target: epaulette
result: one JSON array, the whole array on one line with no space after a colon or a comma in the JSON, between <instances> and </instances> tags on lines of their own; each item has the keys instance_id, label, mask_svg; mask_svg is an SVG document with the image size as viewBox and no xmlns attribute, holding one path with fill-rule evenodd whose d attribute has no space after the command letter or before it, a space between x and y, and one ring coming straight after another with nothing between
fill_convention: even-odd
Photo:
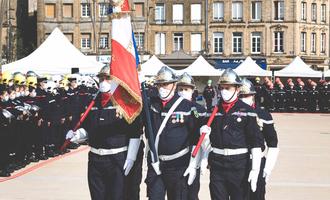
<instances>
[{"instance_id":1,"label":"epaulette","mask_svg":"<svg viewBox=\"0 0 330 200\"><path fill-rule=\"evenodd\" d=\"M196 108L197 107L192 107L191 110L192 113L194 114L195 118L199 118L199 114Z\"/></svg>"}]
</instances>

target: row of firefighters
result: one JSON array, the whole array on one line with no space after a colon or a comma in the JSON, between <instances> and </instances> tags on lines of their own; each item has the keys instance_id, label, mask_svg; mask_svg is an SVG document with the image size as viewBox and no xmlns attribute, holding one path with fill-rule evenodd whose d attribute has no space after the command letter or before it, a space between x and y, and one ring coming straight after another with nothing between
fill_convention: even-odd
<instances>
[{"instance_id":1,"label":"row of firefighters","mask_svg":"<svg viewBox=\"0 0 330 200\"><path fill-rule=\"evenodd\" d=\"M295 81L291 78L287 79L286 84L283 84L280 78L276 78L274 83L267 77L263 79L262 84L259 77L255 78L257 79L251 80L254 84L256 91L255 100L258 105L263 108L271 112L315 112L330 113L330 82L325 80L321 80L317 83L310 79L306 79L306 85L301 78L297 78ZM212 82L213 81L209 80L208 84L205 88L203 94L204 98L207 102L208 108L212 107L213 98L217 96L217 90L212 86Z\"/></svg>"},{"instance_id":2,"label":"row of firefighters","mask_svg":"<svg viewBox=\"0 0 330 200\"><path fill-rule=\"evenodd\" d=\"M178 78L169 67L163 66L156 75L153 86L142 84L143 110L133 121L127 122L121 109L112 103L110 90L114 81L110 79L109 68L105 67L98 74L98 85L87 81L77 84L77 77L70 77L56 81L49 81L32 73L20 76L23 81L16 81L12 77L3 76L0 90L1 106L0 119L0 168L1 176L10 176L13 171L23 167L30 162L35 162L62 154L70 150L60 148L66 139L71 141L70 148L76 148L80 144L88 144L90 148L88 159L88 182L91 199L131 200L140 199L140 186L142 179L142 167L143 159L147 159L147 175L145 180L148 199L155 200L194 200L199 199L198 195L200 187L200 174L209 170L209 188L211 199L222 200L265 199L266 184L275 165L279 152L277 135L271 114L256 103L257 89L249 80L240 78L233 70L227 69L219 78L217 85L220 97L217 103L208 109L192 100L195 87L194 79L186 72ZM72 130L93 98L95 103L79 129ZM199 149L197 144L201 135L205 136ZM211 116L215 117L212 122L206 123Z\"/></svg>"}]
</instances>

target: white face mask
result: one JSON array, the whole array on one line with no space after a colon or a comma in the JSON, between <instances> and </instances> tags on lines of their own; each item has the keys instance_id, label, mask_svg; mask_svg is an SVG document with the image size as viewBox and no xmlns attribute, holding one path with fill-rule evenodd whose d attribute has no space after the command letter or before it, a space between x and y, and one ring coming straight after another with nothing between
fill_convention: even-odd
<instances>
[{"instance_id":1,"label":"white face mask","mask_svg":"<svg viewBox=\"0 0 330 200\"><path fill-rule=\"evenodd\" d=\"M220 91L222 99L226 102L228 103L232 102L237 99L237 90L236 90L233 92L230 91L225 89L223 89Z\"/></svg>"},{"instance_id":2,"label":"white face mask","mask_svg":"<svg viewBox=\"0 0 330 200\"><path fill-rule=\"evenodd\" d=\"M8 85L9 87L13 86L13 82L9 82Z\"/></svg>"},{"instance_id":3,"label":"white face mask","mask_svg":"<svg viewBox=\"0 0 330 200\"><path fill-rule=\"evenodd\" d=\"M8 97L12 100L13 100L17 97L15 96L17 95L13 94Z\"/></svg>"},{"instance_id":4,"label":"white face mask","mask_svg":"<svg viewBox=\"0 0 330 200\"><path fill-rule=\"evenodd\" d=\"M19 93L18 91L16 94L16 97L20 97L21 95L20 91Z\"/></svg>"},{"instance_id":5,"label":"white face mask","mask_svg":"<svg viewBox=\"0 0 330 200\"><path fill-rule=\"evenodd\" d=\"M2 102L7 102L9 100L9 96L7 94L4 98L3 96Z\"/></svg>"},{"instance_id":6,"label":"white face mask","mask_svg":"<svg viewBox=\"0 0 330 200\"><path fill-rule=\"evenodd\" d=\"M36 97L36 93L37 92L33 91L30 93L30 97Z\"/></svg>"},{"instance_id":7,"label":"white face mask","mask_svg":"<svg viewBox=\"0 0 330 200\"><path fill-rule=\"evenodd\" d=\"M251 96L247 97L241 98L242 101L250 106L251 106L255 103L254 102L253 96Z\"/></svg>"},{"instance_id":8,"label":"white face mask","mask_svg":"<svg viewBox=\"0 0 330 200\"><path fill-rule=\"evenodd\" d=\"M29 94L29 91L25 91L24 94L26 96L30 95Z\"/></svg>"},{"instance_id":9,"label":"white face mask","mask_svg":"<svg viewBox=\"0 0 330 200\"><path fill-rule=\"evenodd\" d=\"M167 100L171 99L174 95L174 90L171 91L171 90L166 89L162 87L161 86L158 90L159 94L159 96L161 99L166 101Z\"/></svg>"},{"instance_id":10,"label":"white face mask","mask_svg":"<svg viewBox=\"0 0 330 200\"><path fill-rule=\"evenodd\" d=\"M192 93L189 91L188 91L182 90L184 91L180 91L178 92L179 96L180 96L190 101L192 100Z\"/></svg>"},{"instance_id":11,"label":"white face mask","mask_svg":"<svg viewBox=\"0 0 330 200\"><path fill-rule=\"evenodd\" d=\"M103 93L105 92L109 92L111 88L111 84L106 81L102 81L99 85L99 91Z\"/></svg>"}]
</instances>

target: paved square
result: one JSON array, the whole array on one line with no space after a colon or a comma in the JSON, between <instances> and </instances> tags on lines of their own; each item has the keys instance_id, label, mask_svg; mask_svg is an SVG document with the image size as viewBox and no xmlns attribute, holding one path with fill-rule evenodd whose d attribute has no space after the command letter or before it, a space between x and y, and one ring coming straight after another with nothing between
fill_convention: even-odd
<instances>
[{"instance_id":1,"label":"paved square","mask_svg":"<svg viewBox=\"0 0 330 200\"><path fill-rule=\"evenodd\" d=\"M330 115L320 114L286 114L274 114L274 119L279 138L280 153L278 161L268 186L267 197L268 200L330 200ZM50 163L36 170L17 178L0 183L0 200L32 199L37 200L68 200L84 200L90 199L87 181L87 155L88 149ZM205 200L210 199L208 189L208 173L201 178L201 184L200 199ZM141 199L145 200L145 184L141 183Z\"/></svg>"}]
</instances>

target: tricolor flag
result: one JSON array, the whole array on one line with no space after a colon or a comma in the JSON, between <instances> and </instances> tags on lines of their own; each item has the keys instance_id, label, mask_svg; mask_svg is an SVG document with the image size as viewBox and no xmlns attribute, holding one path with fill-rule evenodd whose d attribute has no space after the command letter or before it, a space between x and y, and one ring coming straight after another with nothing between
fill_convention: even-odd
<instances>
[{"instance_id":1,"label":"tricolor flag","mask_svg":"<svg viewBox=\"0 0 330 200\"><path fill-rule=\"evenodd\" d=\"M128 0L112 0L112 4L114 5L112 16L112 36L111 45L112 51L110 69L110 75L112 80L118 84L118 85L112 96L112 100L113 104L118 106L124 117L128 123L132 123L134 120L140 113L142 109L142 100L139 81L138 76L136 58L137 57L133 42L132 28L131 24L130 11Z\"/></svg>"}]
</instances>

